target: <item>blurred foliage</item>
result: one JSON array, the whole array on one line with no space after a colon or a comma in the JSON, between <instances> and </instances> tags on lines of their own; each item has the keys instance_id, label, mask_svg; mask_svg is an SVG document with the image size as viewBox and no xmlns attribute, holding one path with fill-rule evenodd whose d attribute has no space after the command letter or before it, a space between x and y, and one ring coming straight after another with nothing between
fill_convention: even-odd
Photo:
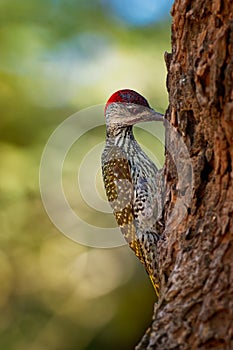
<instances>
[{"instance_id":1,"label":"blurred foliage","mask_svg":"<svg viewBox=\"0 0 233 350\"><path fill-rule=\"evenodd\" d=\"M109 1L61 0L34 0L16 1L0 0L0 101L1 109L0 132L1 138L0 169L1 239L0 254L0 348L7 350L26 350L119 349L132 349L144 332L150 321L155 295L144 269L127 247L112 249L95 249L79 245L62 235L51 223L42 205L39 189L38 174L41 155L48 138L55 128L71 114L83 108L104 102L115 90L126 87L134 89L146 96L153 107L163 112L167 105L165 84L166 74L163 53L170 50L169 21L140 26L129 24L118 17ZM96 138L104 140L104 129L99 128ZM83 155L87 149L81 139L79 147ZM93 140L93 134L86 135L89 145ZM143 139L143 133L138 130L138 137ZM153 145L147 143L146 147L153 150Z\"/></svg>"}]
</instances>

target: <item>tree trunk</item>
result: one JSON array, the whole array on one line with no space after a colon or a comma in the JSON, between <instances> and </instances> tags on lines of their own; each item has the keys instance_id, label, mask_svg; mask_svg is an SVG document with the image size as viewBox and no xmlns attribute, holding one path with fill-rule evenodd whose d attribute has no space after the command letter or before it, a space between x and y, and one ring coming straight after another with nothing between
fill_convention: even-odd
<instances>
[{"instance_id":1,"label":"tree trunk","mask_svg":"<svg viewBox=\"0 0 233 350\"><path fill-rule=\"evenodd\" d=\"M233 0L175 0L172 11L173 20L172 29L172 53L166 55L168 74L167 84L169 95L169 107L167 113L167 119L170 127L166 126L166 160L163 174L166 186L164 214L165 229L159 247L159 270L161 282L161 296L155 307L152 325L136 348L137 350L146 349L233 349L233 173L232 169L233 161Z\"/></svg>"}]
</instances>

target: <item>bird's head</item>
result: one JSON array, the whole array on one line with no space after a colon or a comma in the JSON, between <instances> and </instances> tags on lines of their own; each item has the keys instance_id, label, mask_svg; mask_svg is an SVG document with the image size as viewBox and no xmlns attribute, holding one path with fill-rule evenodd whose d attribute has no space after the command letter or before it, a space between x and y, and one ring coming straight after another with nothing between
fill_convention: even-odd
<instances>
[{"instance_id":1,"label":"bird's head","mask_svg":"<svg viewBox=\"0 0 233 350\"><path fill-rule=\"evenodd\" d=\"M126 127L132 126L137 123L149 121L163 121L163 115L153 110L149 105L148 101L141 95L133 90L127 89L123 89L125 90L120 90L111 95L107 102L105 106L105 115L106 121L107 131L119 130Z\"/></svg>"}]
</instances>

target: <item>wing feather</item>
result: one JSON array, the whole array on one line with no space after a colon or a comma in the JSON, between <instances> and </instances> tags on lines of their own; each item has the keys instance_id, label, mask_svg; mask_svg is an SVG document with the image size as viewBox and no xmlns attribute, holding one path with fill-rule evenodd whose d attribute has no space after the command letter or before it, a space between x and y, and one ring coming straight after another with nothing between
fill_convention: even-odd
<instances>
[{"instance_id":1,"label":"wing feather","mask_svg":"<svg viewBox=\"0 0 233 350\"><path fill-rule=\"evenodd\" d=\"M102 171L103 177L107 198L113 210L117 223L130 247L145 266L145 263L139 242L136 236L136 229L133 209L134 195L134 190L130 170L130 165L128 159L120 149L113 147L108 153L104 152L102 158Z\"/></svg>"}]
</instances>

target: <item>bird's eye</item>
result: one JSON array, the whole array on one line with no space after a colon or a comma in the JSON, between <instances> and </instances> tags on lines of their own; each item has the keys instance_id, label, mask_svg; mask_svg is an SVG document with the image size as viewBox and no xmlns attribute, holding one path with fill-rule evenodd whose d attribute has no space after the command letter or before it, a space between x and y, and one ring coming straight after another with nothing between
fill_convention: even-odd
<instances>
[{"instance_id":1,"label":"bird's eye","mask_svg":"<svg viewBox=\"0 0 233 350\"><path fill-rule=\"evenodd\" d=\"M135 114L137 112L137 108L135 106L131 105L128 106L128 107L131 113Z\"/></svg>"}]
</instances>

